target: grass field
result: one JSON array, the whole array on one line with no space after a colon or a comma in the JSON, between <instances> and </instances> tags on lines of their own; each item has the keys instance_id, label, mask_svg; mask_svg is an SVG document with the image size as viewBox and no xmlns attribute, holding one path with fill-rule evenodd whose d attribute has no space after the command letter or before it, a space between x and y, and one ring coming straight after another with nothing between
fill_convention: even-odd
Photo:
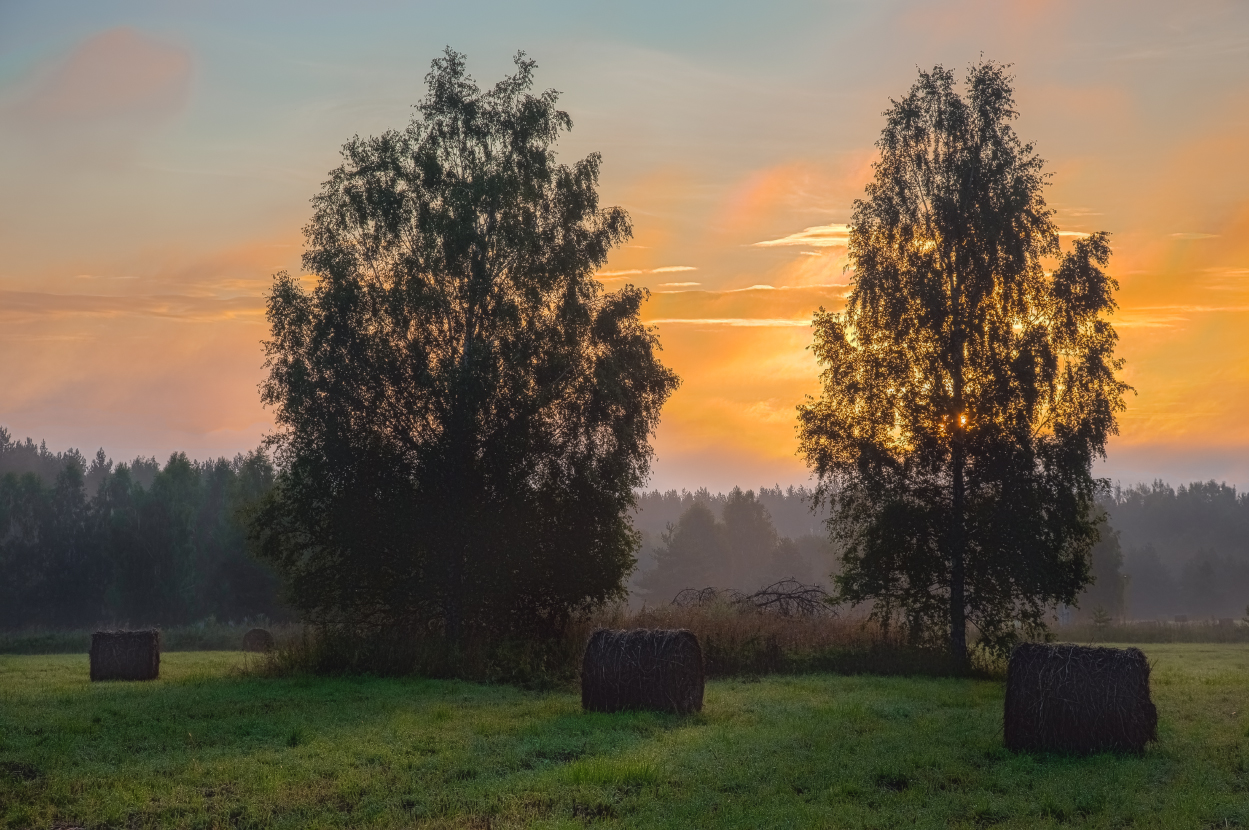
<instances>
[{"instance_id":1,"label":"grass field","mask_svg":"<svg viewBox=\"0 0 1249 830\"><path fill-rule=\"evenodd\" d=\"M1001 748L1002 684L983 680L815 675L709 683L704 712L696 717L582 714L574 692L523 692L510 687L412 679L267 679L239 673L245 657L233 652L166 653L157 682L90 684L85 655L0 656L0 825L7 827L577 827L593 824L638 827L1249 827L1249 645L1160 645L1145 647L1155 665L1153 687L1160 714L1160 741L1142 757L1017 757Z\"/></svg>"}]
</instances>

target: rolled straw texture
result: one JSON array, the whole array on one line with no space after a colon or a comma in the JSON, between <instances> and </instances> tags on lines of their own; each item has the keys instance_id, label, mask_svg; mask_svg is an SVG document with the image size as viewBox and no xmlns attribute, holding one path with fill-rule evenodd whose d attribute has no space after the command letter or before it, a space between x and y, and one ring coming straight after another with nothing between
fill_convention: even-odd
<instances>
[{"instance_id":1,"label":"rolled straw texture","mask_svg":"<svg viewBox=\"0 0 1249 830\"><path fill-rule=\"evenodd\" d=\"M93 633L90 651L90 677L91 681L116 680L150 680L158 678L160 658L160 632L156 629L130 631L101 631Z\"/></svg>"},{"instance_id":2,"label":"rolled straw texture","mask_svg":"<svg viewBox=\"0 0 1249 830\"><path fill-rule=\"evenodd\" d=\"M1087 754L1107 751L1141 753L1149 741L1156 740L1157 712L1150 696L1150 667L1144 654L1137 648L1119 649L1062 644L1024 643L1015 648L1009 660L1005 701L1004 728L1006 746L1013 751L1053 752Z\"/></svg>"},{"instance_id":3,"label":"rolled straw texture","mask_svg":"<svg viewBox=\"0 0 1249 830\"><path fill-rule=\"evenodd\" d=\"M687 630L640 630L620 631L601 629L593 633L584 652L582 672L582 703L585 710L604 712L631 710L647 710L687 714L701 711L704 692L704 669L702 652L696 635Z\"/></svg>"}]
</instances>

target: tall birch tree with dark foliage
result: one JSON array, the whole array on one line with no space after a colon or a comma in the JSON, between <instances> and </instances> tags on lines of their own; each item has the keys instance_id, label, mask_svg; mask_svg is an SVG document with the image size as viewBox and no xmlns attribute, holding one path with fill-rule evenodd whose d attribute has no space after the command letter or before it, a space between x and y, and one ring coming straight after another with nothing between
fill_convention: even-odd
<instances>
[{"instance_id":1,"label":"tall birch tree with dark foliage","mask_svg":"<svg viewBox=\"0 0 1249 830\"><path fill-rule=\"evenodd\" d=\"M822 368L822 393L799 408L800 447L819 480L816 497L833 508L829 531L842 550L843 568L835 581L840 600L871 603L878 620L906 626L914 640L945 643L956 661L967 664L969 624L989 648L1003 652L1020 635L1043 635L1045 615L1058 603L1073 603L1090 578L1089 552L1099 533L1093 499L1104 483L1091 475L1092 461L1103 454L1128 387L1117 378L1116 333L1104 317L1115 309L1116 282L1103 271L1111 252L1104 232L1077 239L1065 255L1043 193L1047 175L1031 144L1022 143L1010 125L1016 117L1010 78L1002 65L984 61L970 69L961 95L952 72L938 66L887 111L873 179L854 206L848 250L852 278L844 313L817 312L813 350Z\"/></svg>"},{"instance_id":2,"label":"tall birch tree with dark foliage","mask_svg":"<svg viewBox=\"0 0 1249 830\"><path fill-rule=\"evenodd\" d=\"M483 92L466 73L464 57L448 49L427 76L428 92L408 129L346 143L342 162L314 199L303 266L318 280L310 291L289 274L277 275L269 300L268 380L262 385L263 401L276 412L275 448L283 469L272 496L252 522L254 542L286 577L288 597L307 617L320 623L416 627L458 641L465 637L554 631L577 609L620 597L640 540L628 519L636 488L644 483L652 454L648 440L678 379L658 361L658 338L638 320L646 292L630 286L607 294L593 276L613 247L632 236L628 216L621 208L600 208L597 193L600 158L596 153L570 166L557 163L553 144L572 124L553 91L532 95L534 63L518 54L515 73Z\"/></svg>"}]
</instances>

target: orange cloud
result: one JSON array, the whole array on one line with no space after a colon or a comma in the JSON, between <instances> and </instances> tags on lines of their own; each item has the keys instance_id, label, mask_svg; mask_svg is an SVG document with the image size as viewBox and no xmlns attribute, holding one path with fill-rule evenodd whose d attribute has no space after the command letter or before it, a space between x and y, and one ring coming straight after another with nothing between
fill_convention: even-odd
<instances>
[{"instance_id":1,"label":"orange cloud","mask_svg":"<svg viewBox=\"0 0 1249 830\"><path fill-rule=\"evenodd\" d=\"M848 246L849 225L845 224L833 223L833 224L809 227L801 231L780 238L761 241L754 243L754 247L786 247L801 246L818 248L837 247L844 247Z\"/></svg>"},{"instance_id":2,"label":"orange cloud","mask_svg":"<svg viewBox=\"0 0 1249 830\"><path fill-rule=\"evenodd\" d=\"M757 321L762 326L764 320L773 325L809 325L813 311L821 306L840 305L843 289L838 287L806 287L778 288L768 285L757 285L748 288L718 291L696 289L690 290L656 292L644 308L643 317L647 321L724 320Z\"/></svg>"},{"instance_id":3,"label":"orange cloud","mask_svg":"<svg viewBox=\"0 0 1249 830\"><path fill-rule=\"evenodd\" d=\"M871 173L870 165L875 156L873 151L852 154L833 164L817 164L809 162L792 162L756 171L744 177L728 191L712 223L722 234L736 238L753 234L766 234L765 239L785 235L781 228L815 217L843 216L847 218L850 204L860 194ZM798 226L809 228L816 223L807 221Z\"/></svg>"},{"instance_id":4,"label":"orange cloud","mask_svg":"<svg viewBox=\"0 0 1249 830\"><path fill-rule=\"evenodd\" d=\"M69 310L40 308L40 315L5 317L0 338L0 383L6 391L0 421L17 434L46 438L52 446L78 446L89 451L102 445L115 459L154 454L162 457L179 448L201 458L255 446L272 423L258 400L257 385L264 377L260 342L268 333L260 313L234 314L231 309L187 309L171 314L158 309L99 308L95 298Z\"/></svg>"},{"instance_id":5,"label":"orange cloud","mask_svg":"<svg viewBox=\"0 0 1249 830\"><path fill-rule=\"evenodd\" d=\"M795 406L808 394L818 392L818 369L807 347L812 336L808 327L737 327L721 325L660 325L664 361L682 377L682 385L665 407L663 422L655 441L658 462L656 486L688 485L693 480L724 489L733 485L800 481L808 478L803 462L795 454Z\"/></svg>"},{"instance_id":6,"label":"orange cloud","mask_svg":"<svg viewBox=\"0 0 1249 830\"><path fill-rule=\"evenodd\" d=\"M243 317L256 317L264 314L263 298L257 295L224 299L169 294L140 296L118 295L60 294L6 291L0 290L0 323L13 324L80 316L105 317L160 317L200 322L211 322Z\"/></svg>"},{"instance_id":7,"label":"orange cloud","mask_svg":"<svg viewBox=\"0 0 1249 830\"><path fill-rule=\"evenodd\" d=\"M1039 37L1040 32L1052 32L1069 25L1075 6L1068 0L1022 0L1010 3L1002 3L991 0L959 0L940 4L924 4L904 10L900 18L902 25L929 38L946 40L966 38L971 20L981 38L995 40L1009 38L1017 43L1041 46L1036 42L1050 43L1052 39Z\"/></svg>"},{"instance_id":8,"label":"orange cloud","mask_svg":"<svg viewBox=\"0 0 1249 830\"><path fill-rule=\"evenodd\" d=\"M65 58L36 76L25 95L14 108L14 112L40 124L60 125L120 117L141 118L162 117L180 108L187 100L192 64L188 51L124 26L102 32L83 41Z\"/></svg>"},{"instance_id":9,"label":"orange cloud","mask_svg":"<svg viewBox=\"0 0 1249 830\"><path fill-rule=\"evenodd\" d=\"M188 50L125 27L107 30L84 40L62 59L38 69L8 97L10 101L0 109L6 121L33 139L36 151L58 153L73 162L100 161L115 163L128 157L137 142L181 112L189 99L193 64Z\"/></svg>"},{"instance_id":10,"label":"orange cloud","mask_svg":"<svg viewBox=\"0 0 1249 830\"><path fill-rule=\"evenodd\" d=\"M20 280L6 279L0 291L0 384L5 390L0 422L17 434L46 438L53 446L103 447L117 459L186 450L196 457L233 453L256 445L273 424L260 404L257 388L264 376L261 341L268 336L263 297L275 270L298 268L298 235L249 241L217 251L198 252L175 248L150 249L119 262L83 261L63 263Z\"/></svg>"}]
</instances>

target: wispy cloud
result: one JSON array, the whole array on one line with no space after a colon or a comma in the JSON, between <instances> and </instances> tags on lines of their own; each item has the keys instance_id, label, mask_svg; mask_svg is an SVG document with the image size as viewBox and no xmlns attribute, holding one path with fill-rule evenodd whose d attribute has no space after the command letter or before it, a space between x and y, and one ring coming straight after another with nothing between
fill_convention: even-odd
<instances>
[{"instance_id":1,"label":"wispy cloud","mask_svg":"<svg viewBox=\"0 0 1249 830\"><path fill-rule=\"evenodd\" d=\"M694 271L698 270L695 266L681 265L667 266L651 269L632 269L609 271L601 271L595 274L596 278L603 280L621 279L627 276L650 274L657 274Z\"/></svg>"},{"instance_id":2,"label":"wispy cloud","mask_svg":"<svg viewBox=\"0 0 1249 830\"><path fill-rule=\"evenodd\" d=\"M680 324L712 326L748 327L806 327L811 325L811 319L763 318L660 318L646 321L650 324Z\"/></svg>"},{"instance_id":3,"label":"wispy cloud","mask_svg":"<svg viewBox=\"0 0 1249 830\"><path fill-rule=\"evenodd\" d=\"M1249 290L1249 269L1241 268L1206 268L1205 273L1209 275L1204 281L1204 286L1209 289L1217 291L1244 291Z\"/></svg>"},{"instance_id":4,"label":"wispy cloud","mask_svg":"<svg viewBox=\"0 0 1249 830\"><path fill-rule=\"evenodd\" d=\"M800 232L780 238L753 243L753 247L806 246L820 248L842 246L847 245L848 241L849 226L845 224L833 224L809 227Z\"/></svg>"},{"instance_id":5,"label":"wispy cloud","mask_svg":"<svg viewBox=\"0 0 1249 830\"><path fill-rule=\"evenodd\" d=\"M258 320L264 316L264 298L260 296L245 296L222 298L172 294L115 296L79 294L59 294L0 290L0 319L9 323L80 316L101 318L136 317L168 318L192 322L206 322L244 318Z\"/></svg>"},{"instance_id":6,"label":"wispy cloud","mask_svg":"<svg viewBox=\"0 0 1249 830\"><path fill-rule=\"evenodd\" d=\"M1058 237L1064 237L1085 238L1090 236L1091 234L1087 232L1073 231L1058 231Z\"/></svg>"},{"instance_id":7,"label":"wispy cloud","mask_svg":"<svg viewBox=\"0 0 1249 830\"><path fill-rule=\"evenodd\" d=\"M1172 305L1140 306L1121 310L1112 323L1118 328L1172 328L1190 321L1189 314L1208 314L1229 313L1233 314L1249 312L1249 305L1213 305L1176 304Z\"/></svg>"},{"instance_id":8,"label":"wispy cloud","mask_svg":"<svg viewBox=\"0 0 1249 830\"><path fill-rule=\"evenodd\" d=\"M1134 315L1115 320L1114 324L1117 329L1148 328L1173 328L1180 324L1188 321L1187 317L1176 315Z\"/></svg>"},{"instance_id":9,"label":"wispy cloud","mask_svg":"<svg viewBox=\"0 0 1249 830\"><path fill-rule=\"evenodd\" d=\"M713 295L724 295L739 294L749 292L800 292L815 291L821 294L820 289L839 288L847 288L849 283L815 283L806 285L778 286L759 284L741 288L716 290L699 288L695 291L674 291L658 292L668 294L691 293ZM660 287L683 288L702 285L700 283L690 282L660 284Z\"/></svg>"},{"instance_id":10,"label":"wispy cloud","mask_svg":"<svg viewBox=\"0 0 1249 830\"><path fill-rule=\"evenodd\" d=\"M1214 234L1195 232L1179 232L1170 234L1171 238L1186 240L1197 240L1215 238L1219 235Z\"/></svg>"},{"instance_id":11,"label":"wispy cloud","mask_svg":"<svg viewBox=\"0 0 1249 830\"><path fill-rule=\"evenodd\" d=\"M1249 312L1249 305L1178 305L1139 306L1132 308L1131 311L1149 312L1154 311L1171 311L1185 313L1236 313Z\"/></svg>"}]
</instances>

